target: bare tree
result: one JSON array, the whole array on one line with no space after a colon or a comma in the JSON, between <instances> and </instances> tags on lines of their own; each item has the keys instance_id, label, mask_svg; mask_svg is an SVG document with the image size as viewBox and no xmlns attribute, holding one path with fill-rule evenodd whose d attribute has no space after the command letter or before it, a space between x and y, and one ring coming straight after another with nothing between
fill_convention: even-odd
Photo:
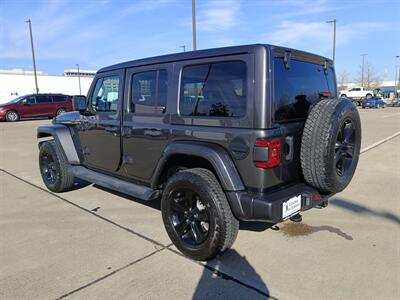
<instances>
[{"instance_id":1,"label":"bare tree","mask_svg":"<svg viewBox=\"0 0 400 300\"><path fill-rule=\"evenodd\" d=\"M339 89L339 90L343 90L347 89L347 85L345 84L349 83L349 73L345 70L344 70L340 72L338 77Z\"/></svg>"},{"instance_id":2,"label":"bare tree","mask_svg":"<svg viewBox=\"0 0 400 300\"><path fill-rule=\"evenodd\" d=\"M359 82L360 86L362 85L366 88L372 89L377 88L381 85L382 78L381 77L375 70L371 63L366 62L364 66L364 74L362 74L362 69L360 66L360 70L356 81Z\"/></svg>"}]
</instances>

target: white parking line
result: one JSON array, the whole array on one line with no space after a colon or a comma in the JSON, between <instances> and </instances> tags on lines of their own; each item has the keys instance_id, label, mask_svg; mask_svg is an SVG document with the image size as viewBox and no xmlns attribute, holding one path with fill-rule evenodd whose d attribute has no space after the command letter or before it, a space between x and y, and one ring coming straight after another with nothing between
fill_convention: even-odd
<instances>
[{"instance_id":1,"label":"white parking line","mask_svg":"<svg viewBox=\"0 0 400 300\"><path fill-rule=\"evenodd\" d=\"M360 154L361 154L384 143L400 135L400 131L399 131L394 134L373 144L362 149L361 148Z\"/></svg>"},{"instance_id":2,"label":"white parking line","mask_svg":"<svg viewBox=\"0 0 400 300\"><path fill-rule=\"evenodd\" d=\"M386 118L396 116L400 116L400 113L397 113L393 114L382 116L382 118Z\"/></svg>"}]
</instances>

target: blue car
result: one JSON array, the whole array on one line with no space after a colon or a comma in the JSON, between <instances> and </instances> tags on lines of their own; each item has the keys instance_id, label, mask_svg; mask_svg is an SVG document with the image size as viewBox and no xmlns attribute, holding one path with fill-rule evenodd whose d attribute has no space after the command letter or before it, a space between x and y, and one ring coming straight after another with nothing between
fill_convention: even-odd
<instances>
[{"instance_id":1,"label":"blue car","mask_svg":"<svg viewBox=\"0 0 400 300\"><path fill-rule=\"evenodd\" d=\"M363 100L361 106L362 104L362 108L385 108L386 104L382 99L381 97L371 97L371 98Z\"/></svg>"}]
</instances>

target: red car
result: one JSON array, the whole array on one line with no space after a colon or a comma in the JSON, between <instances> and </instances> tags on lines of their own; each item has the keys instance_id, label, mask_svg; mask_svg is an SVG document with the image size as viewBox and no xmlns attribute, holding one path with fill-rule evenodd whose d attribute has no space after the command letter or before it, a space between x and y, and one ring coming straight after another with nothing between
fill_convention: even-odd
<instances>
[{"instance_id":1,"label":"red car","mask_svg":"<svg viewBox=\"0 0 400 300\"><path fill-rule=\"evenodd\" d=\"M32 94L30 95L21 96L6 103L0 105L0 120L12 121L17 121L23 118L53 117L62 113L72 111L72 96L60 94Z\"/></svg>"}]
</instances>

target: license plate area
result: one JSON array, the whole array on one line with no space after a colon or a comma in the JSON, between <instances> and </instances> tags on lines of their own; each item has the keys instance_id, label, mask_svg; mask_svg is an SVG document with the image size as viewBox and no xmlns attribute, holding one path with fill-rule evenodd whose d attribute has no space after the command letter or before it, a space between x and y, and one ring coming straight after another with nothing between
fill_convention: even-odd
<instances>
[{"instance_id":1,"label":"license plate area","mask_svg":"<svg viewBox=\"0 0 400 300\"><path fill-rule=\"evenodd\" d=\"M285 219L296 213L300 211L301 209L302 196L300 195L296 196L295 196L286 201L282 203L282 219Z\"/></svg>"}]
</instances>

